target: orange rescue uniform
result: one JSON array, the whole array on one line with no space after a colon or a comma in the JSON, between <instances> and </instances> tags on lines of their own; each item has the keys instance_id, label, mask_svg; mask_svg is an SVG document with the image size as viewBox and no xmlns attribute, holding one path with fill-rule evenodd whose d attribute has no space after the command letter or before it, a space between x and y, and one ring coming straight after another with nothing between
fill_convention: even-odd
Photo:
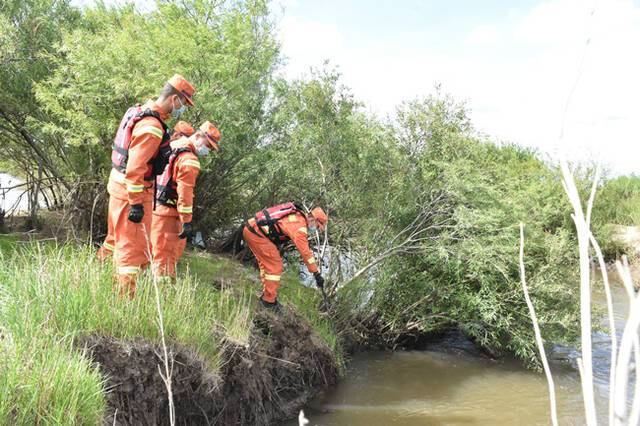
<instances>
[{"instance_id":1,"label":"orange rescue uniform","mask_svg":"<svg viewBox=\"0 0 640 426\"><path fill-rule=\"evenodd\" d=\"M195 145L190 139L183 137L171 143L172 150L186 147L190 150L181 153L175 158L171 172L172 179L177 185L177 201L175 206L165 205L158 203L153 214L153 221L151 231L151 238L153 250L153 270L157 277L167 277L176 278L176 265L182 255L186 245L186 239L178 239L183 223L188 223L192 221L194 190L196 182L200 169L200 164L195 152Z\"/></svg>"},{"instance_id":2,"label":"orange rescue uniform","mask_svg":"<svg viewBox=\"0 0 640 426\"><path fill-rule=\"evenodd\" d=\"M97 253L99 260L104 263L107 259L112 258L115 247L115 241L113 225L110 215L107 215L107 219L108 231L104 241ZM184 136L189 137L194 133L193 127L188 123L184 121L178 121L174 127L173 133L171 137L172 141Z\"/></svg>"},{"instance_id":3,"label":"orange rescue uniform","mask_svg":"<svg viewBox=\"0 0 640 426\"><path fill-rule=\"evenodd\" d=\"M97 255L99 260L104 263L107 259L112 258L115 247L115 241L113 225L110 213L107 216L107 225L108 229L107 235L103 243L98 250Z\"/></svg>"},{"instance_id":4,"label":"orange rescue uniform","mask_svg":"<svg viewBox=\"0 0 640 426\"><path fill-rule=\"evenodd\" d=\"M134 125L128 153L128 159L125 174L112 168L108 183L109 201L109 219L112 223L115 242L114 262L120 295L135 296L137 277L142 267L151 261L150 236L152 218L153 182L143 180L148 168L148 164L157 153L164 134L162 124L154 117L145 117ZM135 223L128 220L130 205L142 204L144 209L144 217L140 223ZM158 105L153 101L148 101L141 109L150 109L159 113L162 120L166 120L167 115L162 113Z\"/></svg>"},{"instance_id":5,"label":"orange rescue uniform","mask_svg":"<svg viewBox=\"0 0 640 426\"><path fill-rule=\"evenodd\" d=\"M243 236L249 247L257 259L260 270L260 276L263 286L263 292L262 299L269 303L275 303L283 269L282 258L276 245L262 233L254 219L250 219L243 230ZM277 225L285 238L292 241L301 255L304 262L310 273L316 273L318 269L314 256L309 246L308 239L307 221L303 213L295 212L278 220ZM268 233L268 227L263 227L263 232Z\"/></svg>"}]
</instances>

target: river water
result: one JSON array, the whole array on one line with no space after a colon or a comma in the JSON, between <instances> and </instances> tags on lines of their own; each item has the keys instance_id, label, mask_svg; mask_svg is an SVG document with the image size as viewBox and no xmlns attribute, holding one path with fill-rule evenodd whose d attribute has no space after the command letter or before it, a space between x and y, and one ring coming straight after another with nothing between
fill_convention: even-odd
<instances>
[{"instance_id":1,"label":"river water","mask_svg":"<svg viewBox=\"0 0 640 426\"><path fill-rule=\"evenodd\" d=\"M356 355L349 365L346 376L339 384L304 409L311 425L326 426L332 425L369 426L398 425L547 425L551 423L547 384L544 375L528 371L515 361L495 361L467 354L463 351L447 351L440 345L434 350L399 352L372 352ZM556 347L550 355L555 380L560 425L583 425L584 419L580 383L574 360L580 355L575 349ZM607 423L610 340L605 333L594 333L594 372L598 415L601 424ZM627 299L621 284L613 284L615 319L620 337L627 310ZM594 303L604 305L604 296L597 292ZM289 426L298 424L290 421Z\"/></svg>"}]
</instances>

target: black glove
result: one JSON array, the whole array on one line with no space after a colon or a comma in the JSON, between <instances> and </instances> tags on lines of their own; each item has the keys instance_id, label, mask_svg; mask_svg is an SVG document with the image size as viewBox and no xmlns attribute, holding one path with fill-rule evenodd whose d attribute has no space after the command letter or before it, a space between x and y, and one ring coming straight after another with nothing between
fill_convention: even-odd
<instances>
[{"instance_id":1,"label":"black glove","mask_svg":"<svg viewBox=\"0 0 640 426\"><path fill-rule=\"evenodd\" d=\"M141 204L130 205L130 210L128 216L128 220L135 223L140 223L142 220L144 216L144 212L143 205Z\"/></svg>"},{"instance_id":2,"label":"black glove","mask_svg":"<svg viewBox=\"0 0 640 426\"><path fill-rule=\"evenodd\" d=\"M321 272L315 272L314 275L317 287L322 289L324 286L324 279L320 273Z\"/></svg>"},{"instance_id":3,"label":"black glove","mask_svg":"<svg viewBox=\"0 0 640 426\"><path fill-rule=\"evenodd\" d=\"M193 229L192 224L193 223L189 222L187 223L183 223L182 226L182 230L179 235L178 234L179 239L189 238L190 239L193 235Z\"/></svg>"}]
</instances>

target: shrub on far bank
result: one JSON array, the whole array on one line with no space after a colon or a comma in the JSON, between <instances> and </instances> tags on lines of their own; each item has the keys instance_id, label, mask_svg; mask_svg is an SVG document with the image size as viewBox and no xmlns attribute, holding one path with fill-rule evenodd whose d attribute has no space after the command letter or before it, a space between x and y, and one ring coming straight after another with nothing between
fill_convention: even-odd
<instances>
[{"instance_id":1,"label":"shrub on far bank","mask_svg":"<svg viewBox=\"0 0 640 426\"><path fill-rule=\"evenodd\" d=\"M632 175L633 176L621 176L611 179L605 179L597 191L592 216L592 229L601 246L605 259L611 261L619 258L623 255L635 258L640 250L640 240L626 227L635 227L640 226L640 177Z\"/></svg>"},{"instance_id":2,"label":"shrub on far bank","mask_svg":"<svg viewBox=\"0 0 640 426\"><path fill-rule=\"evenodd\" d=\"M608 224L612 224L628 226L636 226L640 225L640 177L634 175L630 176L620 176L616 178L605 180L601 187L597 190L593 213L592 223L597 226L603 226Z\"/></svg>"}]
</instances>

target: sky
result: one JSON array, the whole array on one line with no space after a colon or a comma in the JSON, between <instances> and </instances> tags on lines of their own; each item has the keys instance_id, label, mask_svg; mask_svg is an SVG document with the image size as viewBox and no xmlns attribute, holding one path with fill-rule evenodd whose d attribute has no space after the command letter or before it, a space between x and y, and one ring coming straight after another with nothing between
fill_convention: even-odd
<instances>
[{"instance_id":1,"label":"sky","mask_svg":"<svg viewBox=\"0 0 640 426\"><path fill-rule=\"evenodd\" d=\"M628 0L475 1L471 0L437 1L423 0L381 1L373 2L364 0L344 1L281 0L274 10L279 17L280 40L287 63L283 72L289 77L298 77L327 59L343 73L344 81L372 112L391 117L400 102L433 93L436 84L459 100L467 102L475 129L496 140L534 147L557 158L562 156L581 161L597 161L616 174L640 173L640 138L637 125L640 113L640 2Z\"/></svg>"},{"instance_id":2,"label":"sky","mask_svg":"<svg viewBox=\"0 0 640 426\"><path fill-rule=\"evenodd\" d=\"M274 0L271 5L278 29L278 35L286 61L280 73L290 78L301 77L327 60L342 73L344 82L372 113L393 119L395 108L399 103L431 94L437 84L460 101L466 101L474 125L478 132L495 140L533 147L556 158L564 155L573 160L598 162L615 174L640 174L640 138L637 124L640 113L640 0L483 0L377 0ZM91 0L73 0L79 5Z\"/></svg>"}]
</instances>

